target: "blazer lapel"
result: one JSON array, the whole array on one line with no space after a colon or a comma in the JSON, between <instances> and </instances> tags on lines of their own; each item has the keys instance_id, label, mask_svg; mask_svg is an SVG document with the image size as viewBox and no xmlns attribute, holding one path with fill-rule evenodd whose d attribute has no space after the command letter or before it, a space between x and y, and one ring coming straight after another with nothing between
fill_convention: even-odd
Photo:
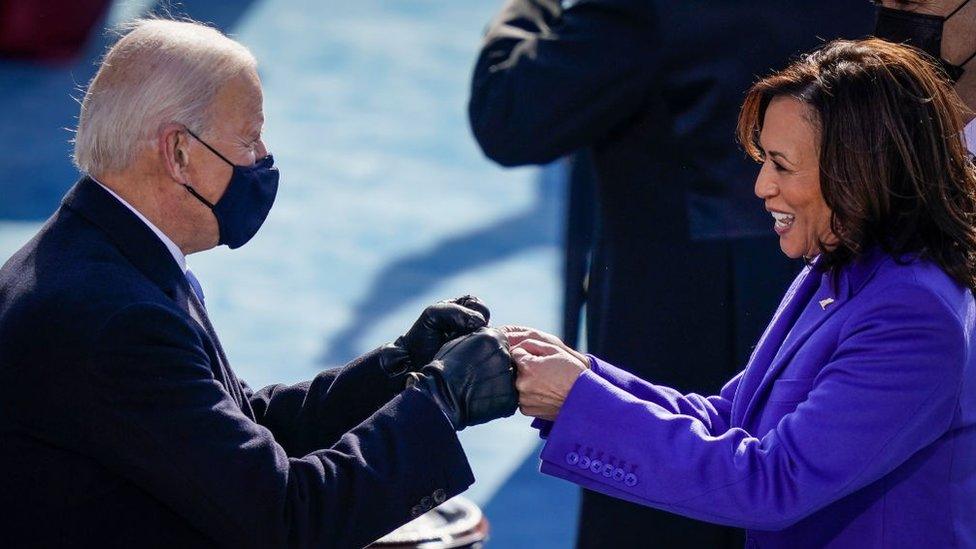
<instances>
[{"instance_id":1,"label":"blazer lapel","mask_svg":"<svg viewBox=\"0 0 976 549\"><path fill-rule=\"evenodd\" d=\"M871 249L852 264L844 268L838 277L836 287L830 280L830 274L824 274L819 288L808 302L791 328L787 327L788 332L777 349L773 349L773 357L767 367L762 369L761 380L749 397L739 425L746 426L756 413L766 394L787 364L789 364L797 350L825 321L842 308L875 272L885 256L879 249Z\"/></svg>"},{"instance_id":2,"label":"blazer lapel","mask_svg":"<svg viewBox=\"0 0 976 549\"><path fill-rule=\"evenodd\" d=\"M764 375L789 331L797 314L797 309L802 307L808 297L820 283L821 273L812 266L806 266L790 286L773 317L760 339L750 358L733 403L732 420L734 425L742 425L742 421L751 398L760 384Z\"/></svg>"},{"instance_id":3,"label":"blazer lapel","mask_svg":"<svg viewBox=\"0 0 976 549\"><path fill-rule=\"evenodd\" d=\"M742 425L746 426L754 414L758 405L762 401L762 397L785 366L799 345L828 318L845 304L844 294L839 291L835 292L833 286L829 281L829 274L825 279L792 326L779 348L774 351L774 357L765 369L760 382L749 399L743 415Z\"/></svg>"}]
</instances>

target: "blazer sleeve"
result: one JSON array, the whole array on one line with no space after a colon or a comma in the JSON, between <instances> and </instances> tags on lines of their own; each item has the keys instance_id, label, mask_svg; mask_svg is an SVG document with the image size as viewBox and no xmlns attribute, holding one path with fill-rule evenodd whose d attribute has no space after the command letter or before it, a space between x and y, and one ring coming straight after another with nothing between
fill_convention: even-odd
<instances>
[{"instance_id":1,"label":"blazer sleeve","mask_svg":"<svg viewBox=\"0 0 976 549\"><path fill-rule=\"evenodd\" d=\"M289 457L268 429L250 420L213 376L200 339L178 312L153 303L128 306L113 316L101 330L91 356L86 388L89 393L86 424L92 426L87 443L89 452L105 466L144 490L222 546L255 547L362 547L414 517L421 502L457 495L474 481L454 431L442 412L422 394L412 389L397 396L328 447L317 449L301 457Z\"/></svg>"},{"instance_id":2,"label":"blazer sleeve","mask_svg":"<svg viewBox=\"0 0 976 549\"><path fill-rule=\"evenodd\" d=\"M671 413L685 415L695 418L712 434L725 432L730 426L732 403L742 376L741 372L723 386L719 395L706 397L696 394L683 394L672 388L653 384L606 362L592 355L588 355L590 362L590 372L616 387L639 399L656 404ZM537 419L532 422L533 428L540 429L540 438L548 438L553 426L553 421Z\"/></svg>"},{"instance_id":3,"label":"blazer sleeve","mask_svg":"<svg viewBox=\"0 0 976 549\"><path fill-rule=\"evenodd\" d=\"M741 527L769 530L784 528L882 477L948 431L957 405L969 342L963 323L940 297L917 285L892 286L886 293L900 298L876 302L848 321L836 350L813 382L808 398L767 433L750 433L736 426L721 433L710 431L699 417L673 411L668 393L647 385L641 390L659 394L654 398L639 398L591 371L584 372L570 392L542 451L543 471L612 496L702 520ZM588 448L594 453L585 461L579 456Z\"/></svg>"},{"instance_id":4,"label":"blazer sleeve","mask_svg":"<svg viewBox=\"0 0 976 549\"><path fill-rule=\"evenodd\" d=\"M701 422L708 432L713 434L725 432L731 425L730 419L733 400L743 373L741 372L723 386L719 394L706 397L694 393L684 394L672 388L653 384L594 356L590 356L591 371L598 376L639 399L654 403L671 413L692 417Z\"/></svg>"},{"instance_id":5,"label":"blazer sleeve","mask_svg":"<svg viewBox=\"0 0 976 549\"><path fill-rule=\"evenodd\" d=\"M331 446L343 434L363 421L396 396L404 387L404 376L388 376L380 365L380 355L386 350L379 348L357 358L345 366L324 371L311 380L293 385L274 384L248 396L258 423L270 430L278 443L292 456L301 456L316 449Z\"/></svg>"},{"instance_id":6,"label":"blazer sleeve","mask_svg":"<svg viewBox=\"0 0 976 549\"><path fill-rule=\"evenodd\" d=\"M564 10L558 0L509 0L488 29L474 70L469 108L469 116L474 135L487 156L505 166L547 163L593 142L639 110L653 77L653 65L658 62L655 49L652 10L648 2L628 0L579 0Z\"/></svg>"}]
</instances>

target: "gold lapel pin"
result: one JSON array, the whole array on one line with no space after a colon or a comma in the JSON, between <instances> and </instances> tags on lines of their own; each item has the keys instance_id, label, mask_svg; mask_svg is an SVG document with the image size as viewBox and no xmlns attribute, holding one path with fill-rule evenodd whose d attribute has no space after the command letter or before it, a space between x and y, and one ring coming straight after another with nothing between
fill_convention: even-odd
<instances>
[{"instance_id":1,"label":"gold lapel pin","mask_svg":"<svg viewBox=\"0 0 976 549\"><path fill-rule=\"evenodd\" d=\"M827 298L820 301L819 300L819 304L824 311L827 307L835 301L833 298Z\"/></svg>"}]
</instances>

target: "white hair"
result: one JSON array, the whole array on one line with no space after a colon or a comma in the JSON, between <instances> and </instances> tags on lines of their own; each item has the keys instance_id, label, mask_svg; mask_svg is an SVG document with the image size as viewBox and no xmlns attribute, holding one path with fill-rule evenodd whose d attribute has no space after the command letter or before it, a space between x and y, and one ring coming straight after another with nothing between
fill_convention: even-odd
<instances>
[{"instance_id":1,"label":"white hair","mask_svg":"<svg viewBox=\"0 0 976 549\"><path fill-rule=\"evenodd\" d=\"M208 128L211 104L220 86L246 69L255 70L256 60L247 48L213 28L195 22L160 19L140 19L126 26L127 32L107 52L83 99L74 144L74 162L81 171L90 174L116 172L130 167L140 150L153 145L159 130L167 123L183 124L199 135Z\"/></svg>"}]
</instances>

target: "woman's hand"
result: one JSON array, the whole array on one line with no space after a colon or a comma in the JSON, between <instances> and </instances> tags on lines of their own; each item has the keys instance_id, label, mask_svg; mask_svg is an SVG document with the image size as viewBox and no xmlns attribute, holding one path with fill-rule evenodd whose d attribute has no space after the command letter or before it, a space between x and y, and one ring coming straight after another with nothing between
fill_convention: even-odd
<instances>
[{"instance_id":1,"label":"woman's hand","mask_svg":"<svg viewBox=\"0 0 976 549\"><path fill-rule=\"evenodd\" d=\"M589 360L585 355L566 345L561 339L554 335L533 328L511 325L498 328L504 333L508 340L510 347L515 347L523 341L530 339L545 342L560 348L571 354L575 357L588 369Z\"/></svg>"},{"instance_id":2,"label":"woman's hand","mask_svg":"<svg viewBox=\"0 0 976 549\"><path fill-rule=\"evenodd\" d=\"M516 388L519 393L519 409L525 415L553 421L558 414L565 399L576 380L589 365L586 357L566 346L556 337L542 332L515 327L506 327L501 330L508 336L511 347L511 355L517 366Z\"/></svg>"}]
</instances>

